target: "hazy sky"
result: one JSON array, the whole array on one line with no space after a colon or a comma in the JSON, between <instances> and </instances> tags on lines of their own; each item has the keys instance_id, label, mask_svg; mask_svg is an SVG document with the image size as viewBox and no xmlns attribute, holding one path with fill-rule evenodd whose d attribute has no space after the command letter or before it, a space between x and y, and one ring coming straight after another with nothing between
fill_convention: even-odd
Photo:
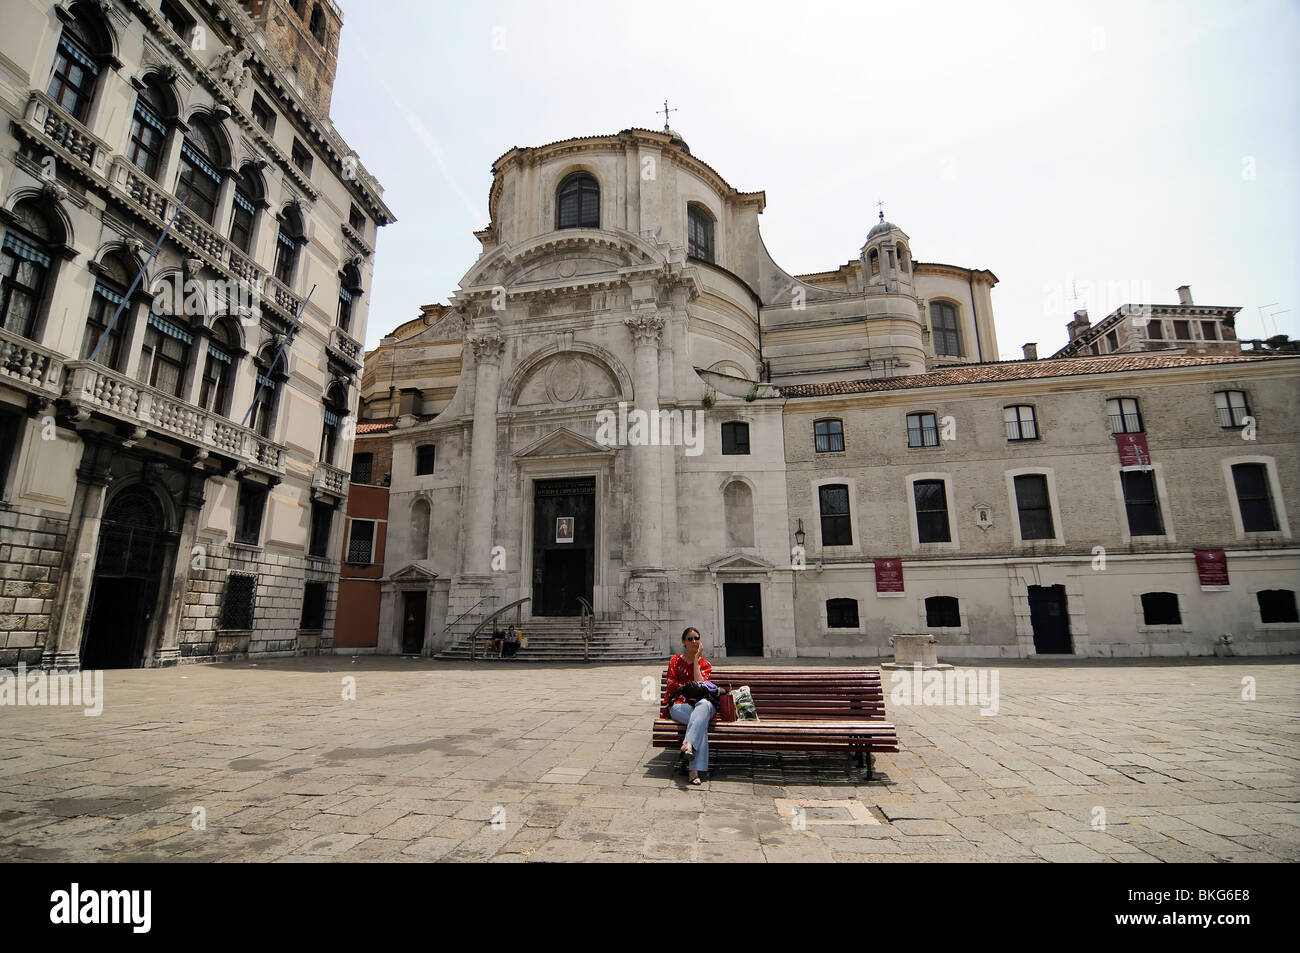
<instances>
[{"instance_id":1,"label":"hazy sky","mask_svg":"<svg viewBox=\"0 0 1300 953\"><path fill-rule=\"evenodd\" d=\"M694 152L740 191L766 190L768 205L758 222L775 261L794 274L832 269L857 256L883 198L887 217L908 232L916 259L991 269L999 278L993 297L1001 356L1018 358L1022 342L1036 341L1043 356L1064 345L1074 283L1094 322L1122 303L1175 303L1177 285L1190 284L1196 304L1241 305L1237 333L1244 338L1284 332L1300 338L1300 187L1300 2L1281 0L1058 5L1054 3L764 3L462 2L342 0L345 17L332 111L335 124L381 183L399 221L379 234L366 346L418 312L420 304L446 301L480 252L472 231L486 226L491 162L510 148L637 127L662 128L662 100L679 109L670 120Z\"/></svg>"}]
</instances>

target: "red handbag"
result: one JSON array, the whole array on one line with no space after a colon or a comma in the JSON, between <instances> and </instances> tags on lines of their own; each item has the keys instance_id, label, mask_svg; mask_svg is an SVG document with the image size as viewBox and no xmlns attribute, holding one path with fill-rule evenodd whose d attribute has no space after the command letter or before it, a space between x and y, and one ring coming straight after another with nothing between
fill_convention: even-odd
<instances>
[{"instance_id":1,"label":"red handbag","mask_svg":"<svg viewBox=\"0 0 1300 953\"><path fill-rule=\"evenodd\" d=\"M737 710L735 701L732 695L727 691L723 691L720 696L719 701L719 711L720 719L725 722L733 722L738 720Z\"/></svg>"}]
</instances>

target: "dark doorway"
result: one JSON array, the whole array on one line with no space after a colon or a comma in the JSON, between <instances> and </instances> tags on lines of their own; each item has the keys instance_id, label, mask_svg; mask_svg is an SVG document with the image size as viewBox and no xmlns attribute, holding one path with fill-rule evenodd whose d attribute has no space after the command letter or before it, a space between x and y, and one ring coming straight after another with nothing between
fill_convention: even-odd
<instances>
[{"instance_id":1,"label":"dark doorway","mask_svg":"<svg viewBox=\"0 0 1300 953\"><path fill-rule=\"evenodd\" d=\"M95 669L139 667L144 661L148 628L156 604L168 542L161 506L149 490L137 486L121 491L106 508L101 528L94 577L83 635L81 662L82 668Z\"/></svg>"},{"instance_id":2,"label":"dark doorway","mask_svg":"<svg viewBox=\"0 0 1300 953\"><path fill-rule=\"evenodd\" d=\"M1034 644L1036 654L1073 654L1069 624L1068 608L1065 587L1059 584L1052 586L1028 586L1028 597Z\"/></svg>"},{"instance_id":3,"label":"dark doorway","mask_svg":"<svg viewBox=\"0 0 1300 953\"><path fill-rule=\"evenodd\" d=\"M761 597L761 586L757 583L723 583L724 636L727 656L763 656L763 635Z\"/></svg>"},{"instance_id":4,"label":"dark doorway","mask_svg":"<svg viewBox=\"0 0 1300 953\"><path fill-rule=\"evenodd\" d=\"M425 591L403 592L403 620L402 653L410 655L421 654L424 645L427 596Z\"/></svg>"},{"instance_id":5,"label":"dark doorway","mask_svg":"<svg viewBox=\"0 0 1300 953\"><path fill-rule=\"evenodd\" d=\"M532 611L535 616L578 616L581 612L579 596L591 601L593 593L595 552L595 477L540 481L535 484Z\"/></svg>"}]
</instances>

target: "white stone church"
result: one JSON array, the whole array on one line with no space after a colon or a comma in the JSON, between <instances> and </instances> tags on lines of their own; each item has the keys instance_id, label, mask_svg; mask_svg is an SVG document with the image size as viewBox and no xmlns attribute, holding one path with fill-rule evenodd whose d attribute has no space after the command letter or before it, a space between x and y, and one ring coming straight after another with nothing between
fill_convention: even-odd
<instances>
[{"instance_id":1,"label":"white stone church","mask_svg":"<svg viewBox=\"0 0 1300 953\"><path fill-rule=\"evenodd\" d=\"M688 623L701 629L709 655L888 657L893 633L931 632L943 657L1271 654L1297 651L1296 580L1300 561L1287 514L1296 511L1297 356L1242 352L1233 328L1237 307L1196 306L1185 288L1176 306L1136 303L1123 350L1101 342L1079 357L1001 362L990 294L998 279L988 269L924 261L904 231L880 217L851 261L833 270L795 277L770 258L758 227L766 196L733 188L673 131L631 130L510 150L495 163L481 254L446 305L429 305L365 357L359 429L391 441L391 465L369 479L390 486L377 651L463 654L466 634L495 611L544 640L574 629L585 603L593 609L606 657L664 657ZM700 431L672 431L673 443L612 439L598 421L638 410ZM1209 575L1207 559L1227 566L1227 582Z\"/></svg>"}]
</instances>

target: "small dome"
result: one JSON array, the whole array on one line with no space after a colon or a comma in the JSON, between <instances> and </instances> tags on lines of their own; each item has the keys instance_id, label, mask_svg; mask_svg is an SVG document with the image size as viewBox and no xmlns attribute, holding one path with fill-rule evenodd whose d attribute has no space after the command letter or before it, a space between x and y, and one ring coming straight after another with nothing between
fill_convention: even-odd
<instances>
[{"instance_id":1,"label":"small dome","mask_svg":"<svg viewBox=\"0 0 1300 953\"><path fill-rule=\"evenodd\" d=\"M664 135L670 136L670 144L678 146L686 153L690 155L690 149L688 145L678 132L666 127L663 131Z\"/></svg>"},{"instance_id":2,"label":"small dome","mask_svg":"<svg viewBox=\"0 0 1300 953\"><path fill-rule=\"evenodd\" d=\"M869 232L867 238L868 241L876 237L887 233L892 230L897 229L896 225L883 219L883 213L881 213L881 219Z\"/></svg>"}]
</instances>

